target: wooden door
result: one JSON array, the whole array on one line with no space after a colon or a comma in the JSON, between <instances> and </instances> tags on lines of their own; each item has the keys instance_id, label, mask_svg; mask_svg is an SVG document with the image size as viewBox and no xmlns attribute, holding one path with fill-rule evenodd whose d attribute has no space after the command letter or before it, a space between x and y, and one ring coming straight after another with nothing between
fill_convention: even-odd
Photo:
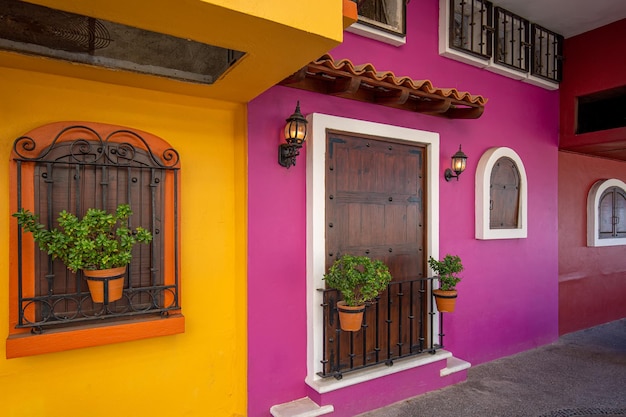
<instances>
[{"instance_id":1,"label":"wooden door","mask_svg":"<svg viewBox=\"0 0 626 417\"><path fill-rule=\"evenodd\" d=\"M417 328L426 324L417 318L426 310L415 310L420 289L412 283L403 286L399 283L424 277L425 265L424 201L425 197L425 148L415 144L385 140L379 138L359 137L331 132L327 134L326 185L326 269L339 256L345 254L370 257L384 261L390 269L394 294L383 294L377 302L367 308L363 329L357 332L341 332L332 318L325 325L325 343L326 355L331 364L330 371L335 372L372 363L385 362L385 358L400 357L420 348L416 343L424 343L416 335L426 333ZM338 294L331 294L325 302L332 304L337 301Z\"/></svg>"}]
</instances>

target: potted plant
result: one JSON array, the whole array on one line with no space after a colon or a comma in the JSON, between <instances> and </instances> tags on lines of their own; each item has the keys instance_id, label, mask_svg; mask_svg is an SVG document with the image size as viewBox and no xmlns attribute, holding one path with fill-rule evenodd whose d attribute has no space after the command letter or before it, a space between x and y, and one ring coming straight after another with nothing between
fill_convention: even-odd
<instances>
[{"instance_id":1,"label":"potted plant","mask_svg":"<svg viewBox=\"0 0 626 417\"><path fill-rule=\"evenodd\" d=\"M81 220L75 215L64 210L59 215L57 220L59 228L48 230L38 222L38 216L25 209L13 214L24 232L30 232L40 249L55 259L60 259L74 274L81 269L87 281L93 301L103 303L112 302L122 297L125 271L132 258L132 248L137 243L149 243L152 239L152 234L140 226L131 231L127 221L132 213L129 204L120 204L113 215L105 210L89 208Z\"/></svg>"},{"instance_id":2,"label":"potted plant","mask_svg":"<svg viewBox=\"0 0 626 417\"><path fill-rule=\"evenodd\" d=\"M342 294L343 300L337 303L341 329L347 331L358 331L361 327L366 303L371 302L382 292L386 289L392 277L387 266L381 260L374 260L365 256L354 256L346 254L338 258L329 269L328 273L324 275L324 279L329 287L337 290Z\"/></svg>"},{"instance_id":3,"label":"potted plant","mask_svg":"<svg viewBox=\"0 0 626 417\"><path fill-rule=\"evenodd\" d=\"M429 256L428 262L433 271L437 274L437 278L440 284L438 289L433 290L437 307L440 312L453 312L455 308L457 294L456 285L462 280L457 274L463 271L464 267L459 256L447 254L443 259L439 261Z\"/></svg>"}]
</instances>

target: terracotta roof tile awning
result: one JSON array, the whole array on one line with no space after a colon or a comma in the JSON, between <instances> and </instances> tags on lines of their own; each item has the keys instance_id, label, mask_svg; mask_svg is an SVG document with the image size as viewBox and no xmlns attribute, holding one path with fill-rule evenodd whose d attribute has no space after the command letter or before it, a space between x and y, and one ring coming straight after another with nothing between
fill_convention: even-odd
<instances>
[{"instance_id":1,"label":"terracotta roof tile awning","mask_svg":"<svg viewBox=\"0 0 626 417\"><path fill-rule=\"evenodd\" d=\"M414 80L408 77L398 77L389 71L381 72L376 70L372 64L354 65L351 61L346 59L336 61L327 53L317 60L310 63L294 74L282 81L280 85L382 105L425 114L456 119L476 119L482 115L487 99L479 95L472 95L467 92L461 92L453 88L435 88L429 80Z\"/></svg>"}]
</instances>

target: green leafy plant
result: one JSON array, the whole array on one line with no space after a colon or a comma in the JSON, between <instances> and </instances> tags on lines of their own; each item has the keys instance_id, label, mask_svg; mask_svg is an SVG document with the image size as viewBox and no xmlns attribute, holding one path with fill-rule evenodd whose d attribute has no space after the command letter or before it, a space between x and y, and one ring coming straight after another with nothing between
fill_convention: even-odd
<instances>
[{"instance_id":1,"label":"green leafy plant","mask_svg":"<svg viewBox=\"0 0 626 417\"><path fill-rule=\"evenodd\" d=\"M459 256L447 254L441 261L436 260L430 256L428 262L437 275L440 283L440 289L446 291L455 290L457 285L462 279L457 275L464 270L461 260Z\"/></svg>"},{"instance_id":2,"label":"green leafy plant","mask_svg":"<svg viewBox=\"0 0 626 417\"><path fill-rule=\"evenodd\" d=\"M140 226L131 231L126 222L132 214L129 204L120 204L113 215L103 210L89 208L82 219L64 210L59 215L57 220L59 228L48 230L38 222L38 216L25 209L13 214L24 232L30 232L41 250L47 253L54 259L59 259L73 272L80 270L98 270L125 266L129 264L132 258L132 248L137 243L149 243L152 239L152 234Z\"/></svg>"},{"instance_id":3,"label":"green leafy plant","mask_svg":"<svg viewBox=\"0 0 626 417\"><path fill-rule=\"evenodd\" d=\"M340 291L347 306L357 306L373 300L382 292L386 289L392 277L387 266L381 260L373 260L368 257L363 257L348 255L343 255L335 261L323 278L330 287Z\"/></svg>"}]
</instances>

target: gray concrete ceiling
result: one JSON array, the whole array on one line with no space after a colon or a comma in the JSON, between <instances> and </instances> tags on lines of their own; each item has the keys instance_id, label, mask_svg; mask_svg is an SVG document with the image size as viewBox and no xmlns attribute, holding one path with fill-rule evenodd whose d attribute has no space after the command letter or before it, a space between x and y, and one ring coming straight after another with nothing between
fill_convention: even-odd
<instances>
[{"instance_id":1,"label":"gray concrete ceiling","mask_svg":"<svg viewBox=\"0 0 626 417\"><path fill-rule=\"evenodd\" d=\"M567 38L583 33L619 20L626 18L626 0L493 0L494 6L502 7L550 30L560 34Z\"/></svg>"}]
</instances>

